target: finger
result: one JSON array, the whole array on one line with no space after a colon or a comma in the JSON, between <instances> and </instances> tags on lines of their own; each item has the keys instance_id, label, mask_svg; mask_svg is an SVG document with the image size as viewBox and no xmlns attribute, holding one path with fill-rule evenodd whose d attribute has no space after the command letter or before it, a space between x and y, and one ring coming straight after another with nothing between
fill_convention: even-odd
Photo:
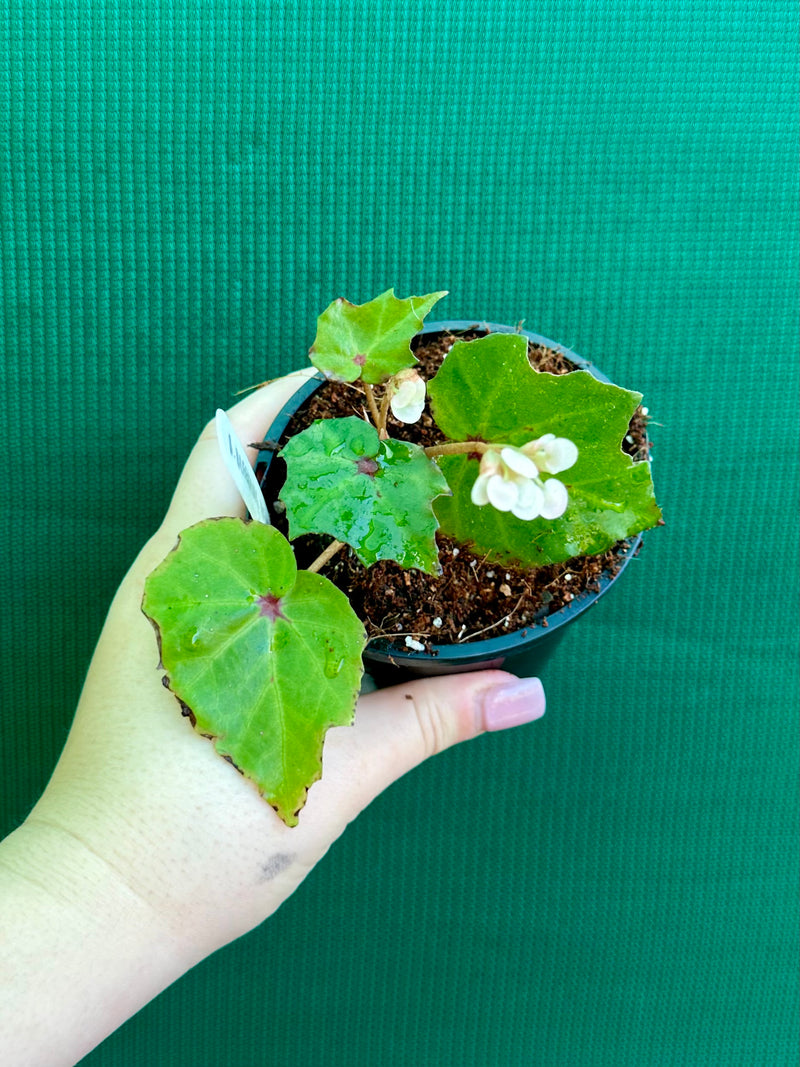
<instances>
[{"instance_id":1,"label":"finger","mask_svg":"<svg viewBox=\"0 0 800 1067\"><path fill-rule=\"evenodd\" d=\"M544 715L546 700L539 678L520 679L503 671L492 670L420 680L377 691L360 698L354 726L328 731L323 758L324 768L322 782L309 792L309 805L329 805L334 794L339 802L346 795L349 808L347 819L352 818L393 781L426 759L457 743L471 739L486 731L496 731L534 721Z\"/></svg>"},{"instance_id":2,"label":"finger","mask_svg":"<svg viewBox=\"0 0 800 1067\"><path fill-rule=\"evenodd\" d=\"M208 423L191 452L180 478L161 529L174 538L182 530L205 518L227 515L245 516L245 506L221 456L214 420ZM285 404L316 370L310 367L273 381L254 392L228 410L228 415L240 441L245 447L251 464L255 463L258 450L246 447L252 442L261 440Z\"/></svg>"}]
</instances>

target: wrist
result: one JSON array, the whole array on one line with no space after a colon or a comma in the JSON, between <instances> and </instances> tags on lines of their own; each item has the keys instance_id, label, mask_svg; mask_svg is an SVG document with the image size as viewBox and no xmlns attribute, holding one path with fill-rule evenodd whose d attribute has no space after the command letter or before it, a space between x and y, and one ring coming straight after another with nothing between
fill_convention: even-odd
<instances>
[{"instance_id":1,"label":"wrist","mask_svg":"<svg viewBox=\"0 0 800 1067\"><path fill-rule=\"evenodd\" d=\"M32 817L0 844L0 890L5 927L0 945L0 972L8 978L8 987L0 998L0 1046L4 1061L19 1064L73 1064L196 962L149 904L141 898L107 862L67 832Z\"/></svg>"}]
</instances>

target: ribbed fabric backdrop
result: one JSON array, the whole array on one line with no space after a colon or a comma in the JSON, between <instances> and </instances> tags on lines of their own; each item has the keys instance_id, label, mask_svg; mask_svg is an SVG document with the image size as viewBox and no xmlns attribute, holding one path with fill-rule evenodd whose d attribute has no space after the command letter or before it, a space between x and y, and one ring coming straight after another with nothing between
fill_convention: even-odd
<instances>
[{"instance_id":1,"label":"ribbed fabric backdrop","mask_svg":"<svg viewBox=\"0 0 800 1067\"><path fill-rule=\"evenodd\" d=\"M0 345L4 402L0 667L3 831L23 818L48 779L69 725L86 666L114 587L163 512L187 451L206 419L239 389L303 364L319 311L338 294L360 303L393 284L400 295L449 288L436 315L517 323L571 345L621 385L643 390L654 419L654 476L666 519L614 592L568 634L545 674L550 706L543 722L450 751L395 785L364 814L274 918L185 977L83 1061L92 1067L456 1067L782 1067L796 1063L797 235L797 12L788 0L215 0L0 0Z\"/></svg>"}]
</instances>

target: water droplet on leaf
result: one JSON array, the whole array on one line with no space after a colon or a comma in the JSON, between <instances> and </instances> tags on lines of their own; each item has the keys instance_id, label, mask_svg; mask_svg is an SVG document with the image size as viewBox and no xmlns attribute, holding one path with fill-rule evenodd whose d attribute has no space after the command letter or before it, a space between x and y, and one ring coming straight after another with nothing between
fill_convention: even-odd
<instances>
[{"instance_id":1,"label":"water droplet on leaf","mask_svg":"<svg viewBox=\"0 0 800 1067\"><path fill-rule=\"evenodd\" d=\"M335 652L329 651L326 657L324 668L325 676L332 679L338 676L344 665L344 658Z\"/></svg>"},{"instance_id":2,"label":"water droplet on leaf","mask_svg":"<svg viewBox=\"0 0 800 1067\"><path fill-rule=\"evenodd\" d=\"M278 651L284 648L289 642L289 633L287 629L281 626L276 628L272 638L271 647L272 651Z\"/></svg>"}]
</instances>

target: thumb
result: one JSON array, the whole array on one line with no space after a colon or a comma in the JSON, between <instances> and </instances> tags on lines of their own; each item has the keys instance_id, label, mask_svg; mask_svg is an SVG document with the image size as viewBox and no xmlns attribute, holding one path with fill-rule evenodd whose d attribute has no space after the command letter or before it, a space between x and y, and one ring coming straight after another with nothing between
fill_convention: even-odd
<instances>
[{"instance_id":1,"label":"thumb","mask_svg":"<svg viewBox=\"0 0 800 1067\"><path fill-rule=\"evenodd\" d=\"M323 757L324 767L322 782L309 793L309 808L317 802L327 806L334 795L347 798L346 819L351 819L392 782L426 759L459 742L471 739L484 732L500 730L534 721L545 713L545 694L539 678L521 679L502 671L490 670L414 681L371 693L359 699L354 726L328 731Z\"/></svg>"},{"instance_id":2,"label":"thumb","mask_svg":"<svg viewBox=\"0 0 800 1067\"><path fill-rule=\"evenodd\" d=\"M174 539L181 530L205 518L226 515L245 515L245 507L233 480L222 459L214 420L211 420L202 432L185 465L162 527ZM262 438L285 404L316 372L312 366L272 381L240 401L226 412L251 462L255 463L257 452L246 445Z\"/></svg>"}]
</instances>

